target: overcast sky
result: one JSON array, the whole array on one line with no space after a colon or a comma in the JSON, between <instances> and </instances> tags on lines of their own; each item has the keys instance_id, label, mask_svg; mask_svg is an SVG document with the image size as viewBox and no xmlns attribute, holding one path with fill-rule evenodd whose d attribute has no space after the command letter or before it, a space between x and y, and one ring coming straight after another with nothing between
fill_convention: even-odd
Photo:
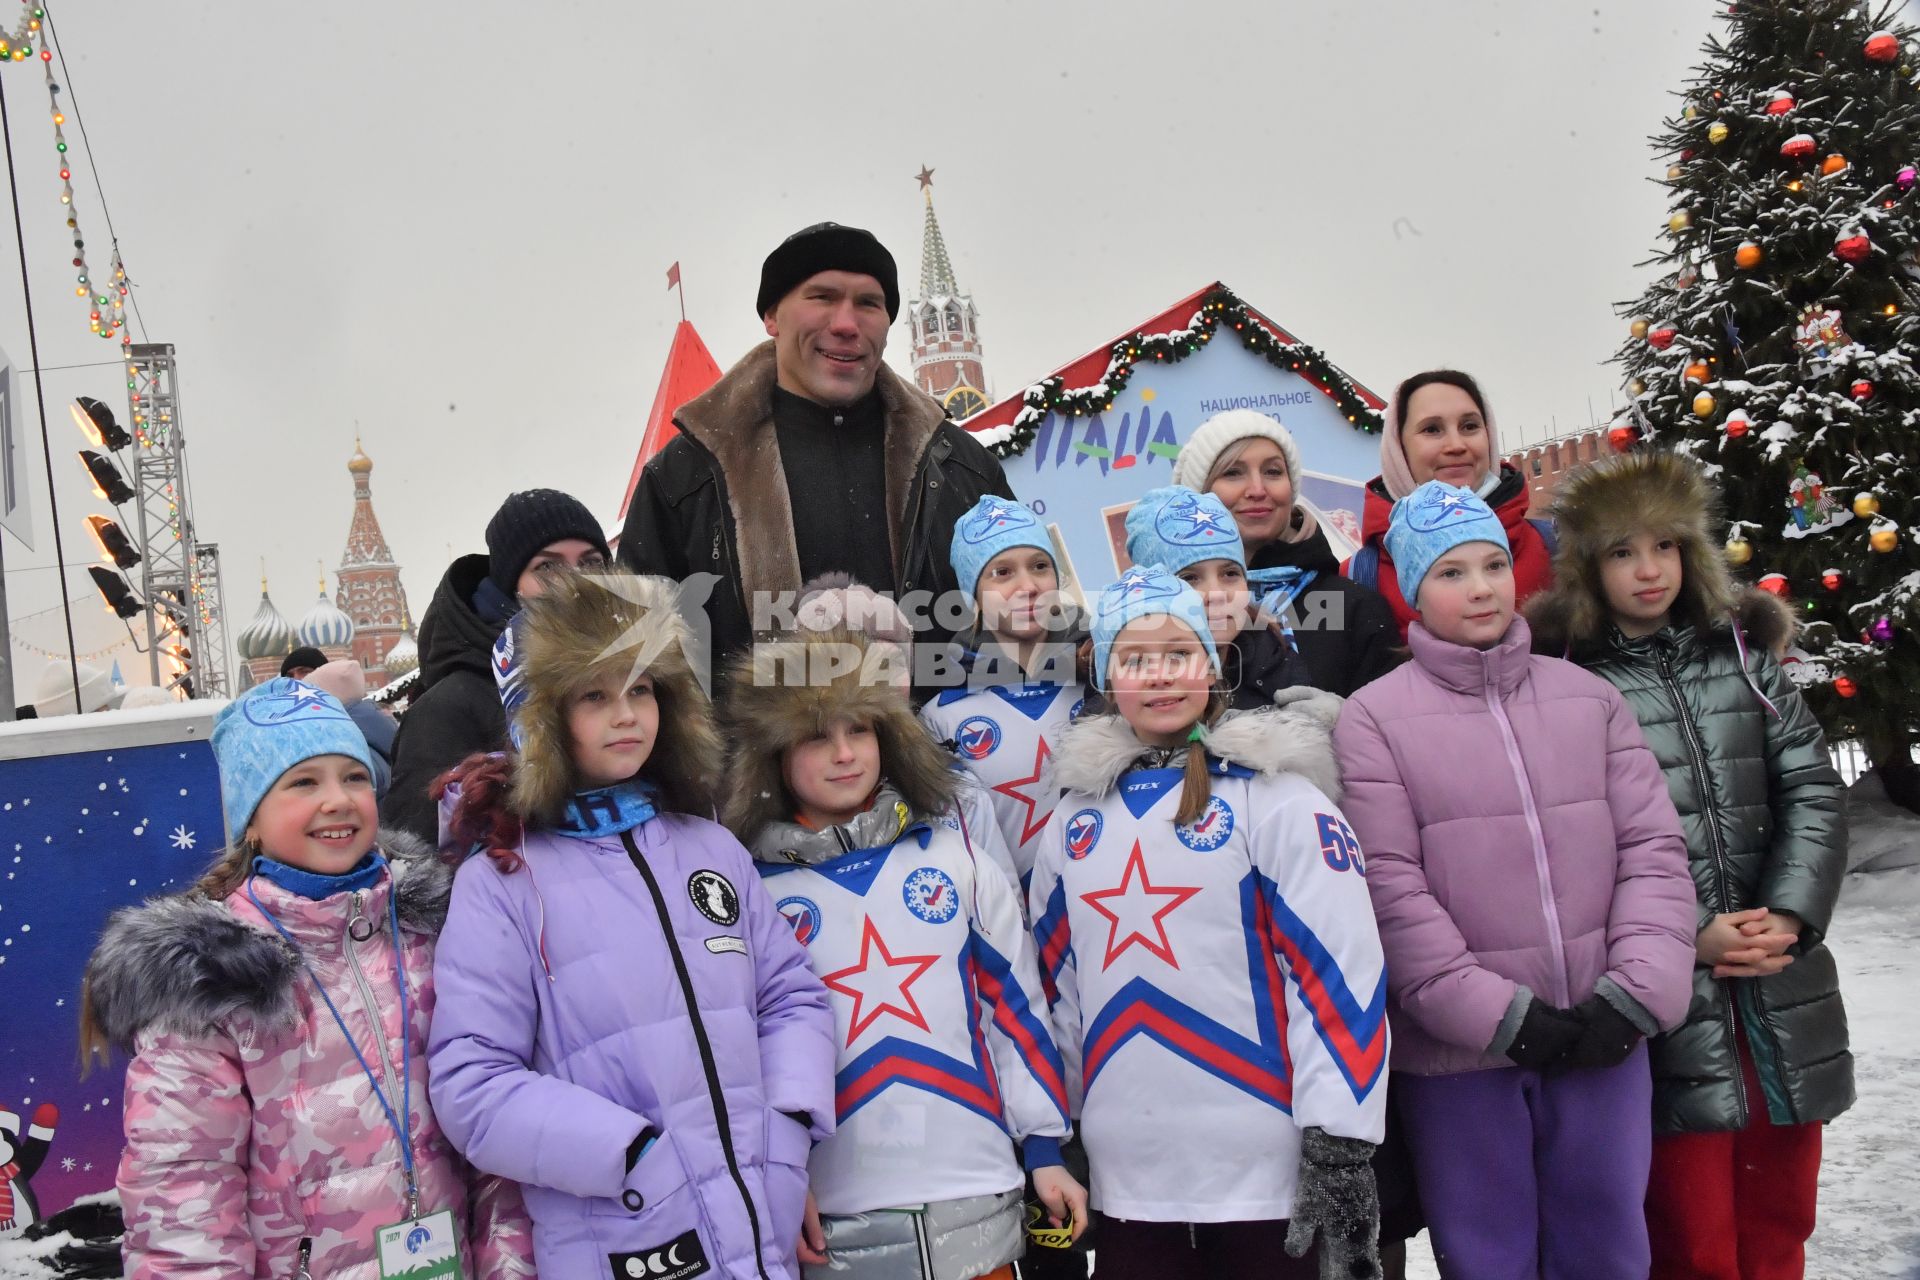
<instances>
[{"instance_id":1,"label":"overcast sky","mask_svg":"<svg viewBox=\"0 0 1920 1280\"><path fill-rule=\"evenodd\" d=\"M1451 362L1484 379L1507 445L1579 428L1619 385L1606 359L1625 327L1610 305L1637 292L1665 212L1648 146L1720 5L1702 0L1218 3L850 2L822 6L417 0L378 8L225 0L147 4L55 0L53 18L150 339L176 344L199 534L222 545L232 631L252 616L263 556L279 607L297 621L345 546L355 424L372 458L375 506L419 612L452 551L479 550L486 517L509 490L544 484L571 490L612 521L678 313L663 272L682 262L690 316L724 368L762 336L751 307L761 258L786 233L823 218L869 227L893 248L907 294L918 281L922 207L913 173L927 163L958 280L979 304L990 381L1005 396L1217 277L1382 394L1411 369ZM90 335L73 287L43 82L33 63L4 70L43 365L106 360L116 349ZM64 402L91 393L125 413L124 380L113 366L44 374L71 593L89 592L84 514L101 509L84 480ZM18 617L58 601L42 474L35 549L5 542L9 612ZM109 237L72 123L79 216L95 270L105 272ZM6 248L0 343L21 369L31 363L12 247ZM909 343L897 327L888 354L904 371ZM38 450L29 378L20 413ZM40 661L20 654L23 684Z\"/></svg>"}]
</instances>

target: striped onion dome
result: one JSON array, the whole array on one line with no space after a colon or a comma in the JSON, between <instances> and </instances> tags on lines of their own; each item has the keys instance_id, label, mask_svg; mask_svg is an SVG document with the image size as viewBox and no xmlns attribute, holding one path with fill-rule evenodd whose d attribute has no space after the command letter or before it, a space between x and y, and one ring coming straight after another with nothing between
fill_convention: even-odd
<instances>
[{"instance_id":1,"label":"striped onion dome","mask_svg":"<svg viewBox=\"0 0 1920 1280\"><path fill-rule=\"evenodd\" d=\"M351 643L355 630L355 623L323 590L314 605L300 621L296 629L296 635L300 644L324 649L345 647Z\"/></svg>"},{"instance_id":2,"label":"striped onion dome","mask_svg":"<svg viewBox=\"0 0 1920 1280\"><path fill-rule=\"evenodd\" d=\"M236 645L242 660L284 658L293 649L294 629L269 599L263 579L262 596L256 613L245 629L241 631L236 639Z\"/></svg>"}]
</instances>

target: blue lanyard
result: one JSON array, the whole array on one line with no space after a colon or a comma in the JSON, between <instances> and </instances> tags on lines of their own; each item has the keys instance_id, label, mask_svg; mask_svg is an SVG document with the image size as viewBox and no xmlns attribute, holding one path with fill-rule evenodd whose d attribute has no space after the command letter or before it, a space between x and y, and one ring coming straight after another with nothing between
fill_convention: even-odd
<instances>
[{"instance_id":1,"label":"blue lanyard","mask_svg":"<svg viewBox=\"0 0 1920 1280\"><path fill-rule=\"evenodd\" d=\"M406 1127L384 1093L378 1078L344 1020L343 1016L309 964L303 950L291 934L261 902L254 891L253 878L250 874L244 888L248 898L262 915L296 952L304 969L335 1021L367 1077L371 1088L399 1142L407 1181L409 1218L418 1217L418 1192L414 1157ZM389 890L390 935L398 978L402 1033L400 1055L402 1060L403 1090L402 1106L409 1106L411 1097L411 1058L405 1043L410 1026L408 993L404 964L404 953L400 943L396 895ZM369 1009L369 1015L377 1030L381 1022L379 1010Z\"/></svg>"},{"instance_id":2,"label":"blue lanyard","mask_svg":"<svg viewBox=\"0 0 1920 1280\"><path fill-rule=\"evenodd\" d=\"M1286 566L1246 571L1247 580L1262 593L1258 599L1259 607L1269 613L1281 628L1283 638L1289 648L1298 651L1293 628L1286 614L1293 603L1317 577L1317 571L1295 566Z\"/></svg>"}]
</instances>

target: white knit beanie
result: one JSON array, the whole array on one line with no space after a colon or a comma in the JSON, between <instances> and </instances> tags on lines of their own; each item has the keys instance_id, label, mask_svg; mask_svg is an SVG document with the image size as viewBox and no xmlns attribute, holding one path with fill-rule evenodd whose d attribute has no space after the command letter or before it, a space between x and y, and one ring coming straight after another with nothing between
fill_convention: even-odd
<instances>
[{"instance_id":1,"label":"white knit beanie","mask_svg":"<svg viewBox=\"0 0 1920 1280\"><path fill-rule=\"evenodd\" d=\"M1270 439L1283 453L1290 481L1298 488L1300 473L1300 457L1297 445L1291 434L1277 419L1256 410L1234 409L1213 415L1201 424L1176 457L1172 473L1172 482L1197 491L1205 491L1208 476L1220 455L1239 441L1253 437Z\"/></svg>"}]
</instances>

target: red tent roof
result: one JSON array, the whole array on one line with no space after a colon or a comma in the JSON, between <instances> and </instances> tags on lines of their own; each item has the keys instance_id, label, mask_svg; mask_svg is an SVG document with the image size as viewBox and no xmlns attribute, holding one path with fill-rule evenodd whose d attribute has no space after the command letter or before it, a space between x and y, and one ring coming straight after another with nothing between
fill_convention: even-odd
<instances>
[{"instance_id":1,"label":"red tent roof","mask_svg":"<svg viewBox=\"0 0 1920 1280\"><path fill-rule=\"evenodd\" d=\"M721 376L721 370L691 323L683 319L677 325L640 447L621 500L617 521L623 522L635 487L648 460L678 433L672 419L679 408L714 385Z\"/></svg>"},{"instance_id":2,"label":"red tent roof","mask_svg":"<svg viewBox=\"0 0 1920 1280\"><path fill-rule=\"evenodd\" d=\"M1098 381L1107 370L1114 345L1136 333L1154 334L1167 332L1187 326L1208 294L1227 287L1215 280L1160 313L1118 335L1113 339L1054 371L1049 377L1059 377L1066 388L1089 386ZM1010 425L1023 406L1026 386L1020 390L963 421L961 425L974 432ZM1277 338L1289 344L1301 341L1247 303L1247 309ZM1385 403L1378 395L1356 381L1353 388L1372 409L1384 409ZM1317 386L1317 382L1303 371L1302 375Z\"/></svg>"}]
</instances>

